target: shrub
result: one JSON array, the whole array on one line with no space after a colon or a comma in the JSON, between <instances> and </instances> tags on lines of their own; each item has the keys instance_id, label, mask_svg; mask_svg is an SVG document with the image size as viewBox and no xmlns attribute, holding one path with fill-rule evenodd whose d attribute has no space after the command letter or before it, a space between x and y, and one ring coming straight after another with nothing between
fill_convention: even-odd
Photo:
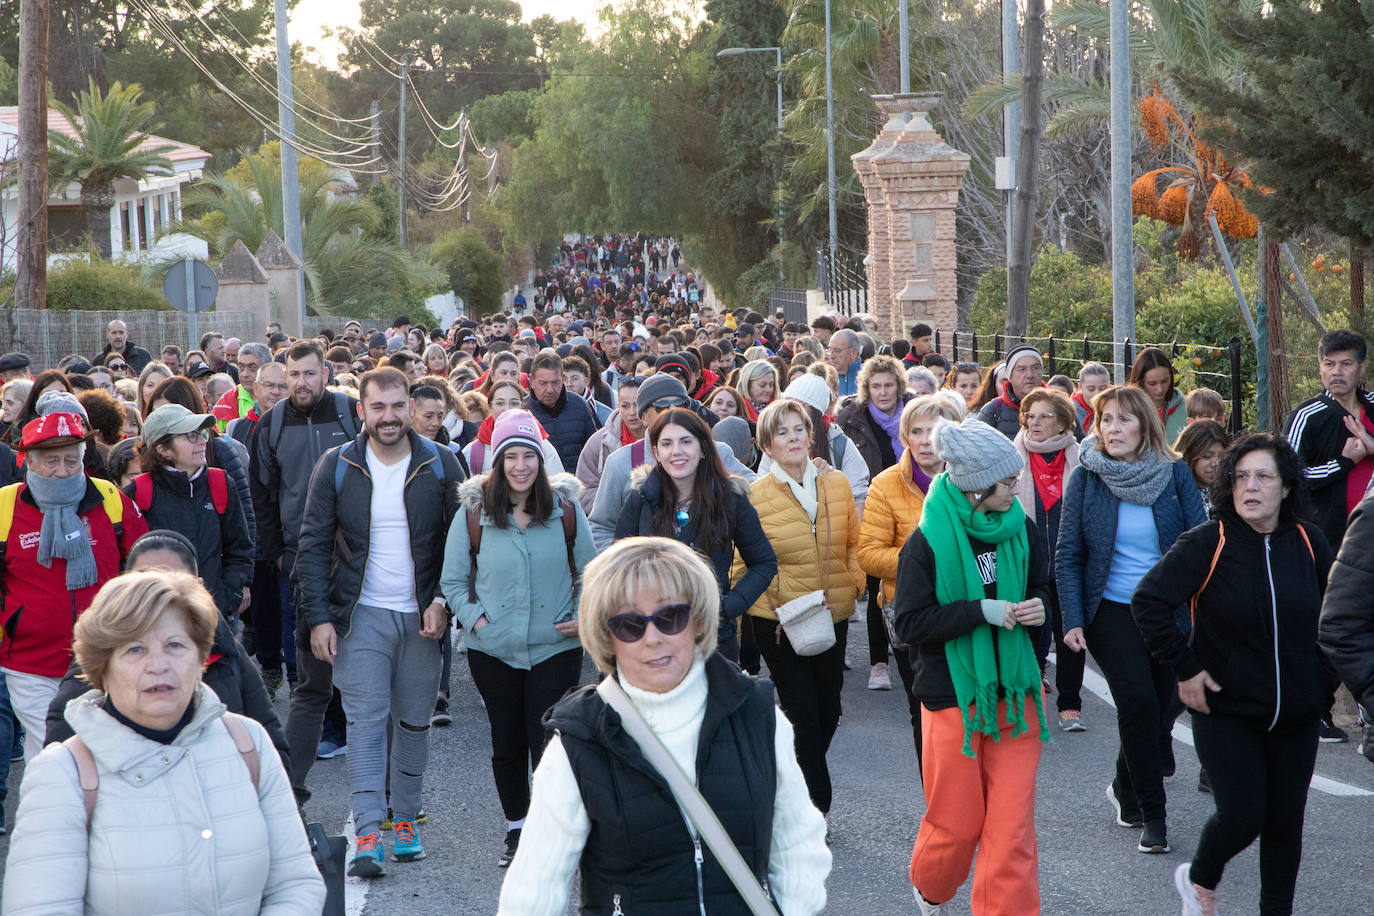
<instances>
[{"instance_id":1,"label":"shrub","mask_svg":"<svg viewBox=\"0 0 1374 916\"><path fill-rule=\"evenodd\" d=\"M141 269L137 264L126 264L94 259L90 261L73 260L48 271L46 305L51 310L146 310L173 311L160 290L143 281Z\"/></svg>"}]
</instances>

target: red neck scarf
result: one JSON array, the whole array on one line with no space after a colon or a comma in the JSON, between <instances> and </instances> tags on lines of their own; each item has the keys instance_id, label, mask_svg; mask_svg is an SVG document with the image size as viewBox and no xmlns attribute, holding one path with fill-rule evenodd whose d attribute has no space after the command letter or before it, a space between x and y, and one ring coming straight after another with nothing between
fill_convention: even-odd
<instances>
[{"instance_id":1,"label":"red neck scarf","mask_svg":"<svg viewBox=\"0 0 1374 916\"><path fill-rule=\"evenodd\" d=\"M1060 450L1052 460L1047 460L1045 455L1034 452L1028 452L1028 463L1040 501L1047 513L1059 501L1063 493L1064 473L1066 462L1066 450Z\"/></svg>"},{"instance_id":2,"label":"red neck scarf","mask_svg":"<svg viewBox=\"0 0 1374 916\"><path fill-rule=\"evenodd\" d=\"M637 437L631 432L626 424L622 420L620 424L621 435L620 438L622 446L632 444L637 441L639 437Z\"/></svg>"},{"instance_id":3,"label":"red neck scarf","mask_svg":"<svg viewBox=\"0 0 1374 916\"><path fill-rule=\"evenodd\" d=\"M1077 391L1071 396L1074 402L1085 411L1085 415L1082 426L1084 431L1090 429L1095 419L1095 413L1090 405L1089 405L1081 392Z\"/></svg>"},{"instance_id":4,"label":"red neck scarf","mask_svg":"<svg viewBox=\"0 0 1374 916\"><path fill-rule=\"evenodd\" d=\"M1020 407L1020 403L1014 397L1010 381L1003 383L1002 393L1000 399L1014 409L1019 411Z\"/></svg>"}]
</instances>

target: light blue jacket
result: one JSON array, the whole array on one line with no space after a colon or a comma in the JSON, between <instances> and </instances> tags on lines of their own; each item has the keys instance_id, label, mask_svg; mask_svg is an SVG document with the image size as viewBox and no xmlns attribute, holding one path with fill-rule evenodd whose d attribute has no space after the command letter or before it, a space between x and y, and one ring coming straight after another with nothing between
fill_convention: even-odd
<instances>
[{"instance_id":1,"label":"light blue jacket","mask_svg":"<svg viewBox=\"0 0 1374 916\"><path fill-rule=\"evenodd\" d=\"M449 606L465 629L465 645L525 671L557 654L580 647L578 637L564 637L554 626L555 620L570 619L576 609L564 537L562 504L570 502L578 522L573 561L580 572L596 553L587 519L576 499L582 488L574 476L564 473L549 478L558 504L547 522L522 530L513 524L500 530L482 508L482 485L485 475L466 480L459 488L460 509L449 530L440 584ZM469 602L470 555L467 511L479 511L482 534L477 562L476 604ZM473 625L484 615L489 623L474 631Z\"/></svg>"}]
</instances>

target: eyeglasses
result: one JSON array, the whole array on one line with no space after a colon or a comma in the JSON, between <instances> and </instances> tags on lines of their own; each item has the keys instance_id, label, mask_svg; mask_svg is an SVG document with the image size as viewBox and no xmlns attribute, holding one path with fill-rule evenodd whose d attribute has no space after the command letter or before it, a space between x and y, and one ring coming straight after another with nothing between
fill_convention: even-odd
<instances>
[{"instance_id":1,"label":"eyeglasses","mask_svg":"<svg viewBox=\"0 0 1374 916\"><path fill-rule=\"evenodd\" d=\"M1279 475L1273 472L1267 471L1236 471L1234 474L1234 480L1237 485L1243 486L1254 480L1262 486L1271 486L1279 480Z\"/></svg>"},{"instance_id":2,"label":"eyeglasses","mask_svg":"<svg viewBox=\"0 0 1374 916\"><path fill-rule=\"evenodd\" d=\"M1051 422L1057 419L1055 414L1051 413L1033 413L1026 416L1027 423L1032 423L1044 421Z\"/></svg>"},{"instance_id":3,"label":"eyeglasses","mask_svg":"<svg viewBox=\"0 0 1374 916\"><path fill-rule=\"evenodd\" d=\"M644 636L651 621L663 636L672 636L684 631L690 619L691 607L687 604L673 604L661 608L650 616L631 612L614 615L607 620L607 624L612 634L618 641L626 643L636 643Z\"/></svg>"},{"instance_id":4,"label":"eyeglasses","mask_svg":"<svg viewBox=\"0 0 1374 916\"><path fill-rule=\"evenodd\" d=\"M255 388L259 388L270 391L285 391L288 387L287 383L281 382L269 382L259 379L255 384Z\"/></svg>"},{"instance_id":5,"label":"eyeglasses","mask_svg":"<svg viewBox=\"0 0 1374 916\"><path fill-rule=\"evenodd\" d=\"M202 442L207 442L211 436L211 431L207 428L203 428L182 434L182 438L189 443L193 445Z\"/></svg>"},{"instance_id":6,"label":"eyeglasses","mask_svg":"<svg viewBox=\"0 0 1374 916\"><path fill-rule=\"evenodd\" d=\"M1014 476L999 481L996 485L1008 490L1014 489L1019 483L1021 481L1022 475L1019 473Z\"/></svg>"},{"instance_id":7,"label":"eyeglasses","mask_svg":"<svg viewBox=\"0 0 1374 916\"><path fill-rule=\"evenodd\" d=\"M112 371L127 371L128 367L126 364L120 363L106 363L106 368Z\"/></svg>"},{"instance_id":8,"label":"eyeglasses","mask_svg":"<svg viewBox=\"0 0 1374 916\"><path fill-rule=\"evenodd\" d=\"M650 406L656 409L662 410L677 407L687 407L687 402L679 398L665 398L651 402Z\"/></svg>"}]
</instances>

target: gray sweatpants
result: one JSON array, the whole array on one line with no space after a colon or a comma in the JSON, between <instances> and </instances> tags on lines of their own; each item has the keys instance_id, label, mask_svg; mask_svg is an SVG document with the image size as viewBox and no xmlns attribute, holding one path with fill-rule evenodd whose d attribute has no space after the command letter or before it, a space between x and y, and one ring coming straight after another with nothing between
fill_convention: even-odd
<instances>
[{"instance_id":1,"label":"gray sweatpants","mask_svg":"<svg viewBox=\"0 0 1374 916\"><path fill-rule=\"evenodd\" d=\"M348 723L347 765L357 835L378 831L386 809L387 726L390 717L395 721L390 750L390 805L397 820L414 820L420 808L423 774L428 760L430 719L435 703L441 665L440 641L420 636L421 615L358 604L353 612L350 632L340 640L334 667L334 685L339 689Z\"/></svg>"}]
</instances>

